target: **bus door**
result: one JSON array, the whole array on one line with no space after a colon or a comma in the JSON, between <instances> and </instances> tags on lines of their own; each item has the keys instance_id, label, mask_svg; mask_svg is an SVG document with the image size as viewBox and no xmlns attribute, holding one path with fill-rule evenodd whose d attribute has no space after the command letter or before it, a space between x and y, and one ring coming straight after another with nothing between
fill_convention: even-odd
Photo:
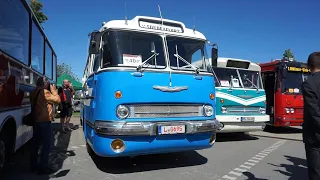
<instances>
[{"instance_id":1,"label":"bus door","mask_svg":"<svg viewBox=\"0 0 320 180\"><path fill-rule=\"evenodd\" d=\"M93 112L95 107L95 103L94 99L95 95L95 76L97 75L91 75L86 81L84 87L84 93L83 112L83 121L85 133L85 137L89 138L90 140L90 132L88 131L87 130L88 123L92 125L94 124Z\"/></svg>"}]
</instances>

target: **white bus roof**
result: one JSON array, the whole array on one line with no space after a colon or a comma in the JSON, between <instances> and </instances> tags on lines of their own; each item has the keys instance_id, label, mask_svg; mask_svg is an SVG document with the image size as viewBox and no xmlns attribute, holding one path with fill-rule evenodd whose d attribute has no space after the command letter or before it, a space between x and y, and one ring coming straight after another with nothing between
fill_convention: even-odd
<instances>
[{"instance_id":1,"label":"white bus roof","mask_svg":"<svg viewBox=\"0 0 320 180\"><path fill-rule=\"evenodd\" d=\"M230 68L234 68L232 67L227 67L227 64L228 60L239 61L243 62L247 62L250 63L247 69L247 70L260 71L261 71L261 67L256 63L254 63L248 60L243 59L233 58L219 57L218 59L217 66L219 67ZM201 66L202 64L202 60L198 60L200 61L193 62L192 64L197 66ZM211 64L211 58L208 59L210 66ZM246 69L244 68L238 68L241 69Z\"/></svg>"},{"instance_id":2,"label":"white bus roof","mask_svg":"<svg viewBox=\"0 0 320 180\"><path fill-rule=\"evenodd\" d=\"M114 20L104 23L104 24L100 30L100 32L101 32L107 29L113 29L130 30L143 32L162 33L164 32L169 35L179 36L189 38L197 39L206 40L205 36L201 33L197 31L193 31L193 29L186 28L184 24L182 22L171 20L166 19L162 19L164 24L163 28L166 30L161 30L161 18L150 17L146 16L137 16L131 20L118 20Z\"/></svg>"}]
</instances>

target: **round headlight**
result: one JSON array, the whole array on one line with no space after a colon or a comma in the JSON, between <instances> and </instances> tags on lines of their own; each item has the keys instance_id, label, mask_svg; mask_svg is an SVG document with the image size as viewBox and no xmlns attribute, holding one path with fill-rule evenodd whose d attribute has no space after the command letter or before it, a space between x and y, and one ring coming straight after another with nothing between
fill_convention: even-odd
<instances>
[{"instance_id":1,"label":"round headlight","mask_svg":"<svg viewBox=\"0 0 320 180\"><path fill-rule=\"evenodd\" d=\"M117 108L116 112L118 117L121 119L124 119L128 117L129 115L129 108L127 106L123 105L119 105Z\"/></svg>"},{"instance_id":2,"label":"round headlight","mask_svg":"<svg viewBox=\"0 0 320 180\"><path fill-rule=\"evenodd\" d=\"M208 105L205 105L203 109L204 113L205 116L209 116L208 117L213 115L214 114L214 110L212 106Z\"/></svg>"}]
</instances>

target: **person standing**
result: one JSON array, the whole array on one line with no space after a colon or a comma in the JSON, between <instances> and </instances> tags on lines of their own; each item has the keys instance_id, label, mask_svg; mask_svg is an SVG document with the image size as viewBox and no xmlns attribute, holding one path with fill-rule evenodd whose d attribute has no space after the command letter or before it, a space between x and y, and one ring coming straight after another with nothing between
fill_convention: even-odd
<instances>
[{"instance_id":1,"label":"person standing","mask_svg":"<svg viewBox=\"0 0 320 180\"><path fill-rule=\"evenodd\" d=\"M72 85L69 80L64 80L63 82L63 86L59 88L58 92L60 96L61 100L61 111L60 115L61 117L60 121L62 126L62 131L69 130L69 131L73 129L70 128L70 122L72 114L73 109L72 108L72 97L75 93L75 92Z\"/></svg>"},{"instance_id":2,"label":"person standing","mask_svg":"<svg viewBox=\"0 0 320 180\"><path fill-rule=\"evenodd\" d=\"M320 52L314 52L309 55L308 59L307 64L311 71L311 75L309 76L307 80L302 83L302 90L304 102L304 113L303 134L303 141L305 145L306 156L308 168L308 172L309 180L320 180Z\"/></svg>"},{"instance_id":3,"label":"person standing","mask_svg":"<svg viewBox=\"0 0 320 180\"><path fill-rule=\"evenodd\" d=\"M55 86L50 84L46 79L41 77L37 80L36 84L37 86L36 90L31 93L30 98L31 103L33 103L34 111L36 115L35 123L33 127L33 138L31 146L31 152L30 161L31 171L37 171L41 174L49 174L53 172L51 168L48 165L49 156L53 143L53 133L51 123L54 119L53 110L53 104L60 104L60 98L58 94ZM42 144L42 148L40 164L38 164L38 151Z\"/></svg>"}]
</instances>

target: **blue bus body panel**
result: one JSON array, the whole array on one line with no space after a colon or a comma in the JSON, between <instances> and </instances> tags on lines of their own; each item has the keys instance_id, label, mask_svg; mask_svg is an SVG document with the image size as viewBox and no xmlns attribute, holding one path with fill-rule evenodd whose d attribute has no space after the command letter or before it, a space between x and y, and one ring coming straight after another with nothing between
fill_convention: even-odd
<instances>
[{"instance_id":1,"label":"blue bus body panel","mask_svg":"<svg viewBox=\"0 0 320 180\"><path fill-rule=\"evenodd\" d=\"M188 103L197 104L210 104L214 106L216 100L211 100L209 95L215 91L214 86L213 77L209 76L202 76L202 80L195 79L195 75L189 74L172 74L172 86L188 86L189 89L178 92L163 92L159 90L155 90L152 86L169 86L169 74L167 73L144 72L142 77L134 77L131 73L133 72L125 72L103 72L95 75L97 79L93 93L96 98L94 100L94 116L91 120L119 120L116 114L116 109L119 104L144 104L171 103L184 104ZM139 121L144 120L146 121L159 120L158 118L154 119L145 118L139 119L130 119L129 117L128 121ZM121 91L123 95L119 100L115 98L115 91ZM196 120L214 119L214 115L211 117L197 117ZM185 120L185 118L170 118L166 120ZM93 78L91 76L91 83ZM93 103L91 102L91 108Z\"/></svg>"},{"instance_id":2,"label":"blue bus body panel","mask_svg":"<svg viewBox=\"0 0 320 180\"><path fill-rule=\"evenodd\" d=\"M210 100L210 93L215 93L214 84L213 76L202 76L196 79L194 74L171 74L172 83L172 87L179 86L187 86L188 90L183 90L179 92L163 92L152 87L157 86L169 86L170 78L169 73L160 72L143 72L143 77L135 77L132 73L136 71L107 71L95 74L87 79L87 87L93 89L91 95L95 97L84 108L84 119L93 125L95 120L104 121L121 121L116 115L116 109L119 104L210 104L215 108L215 99ZM85 128L85 137L88 142L96 153L101 156L133 156L145 154L149 154L181 151L186 150L197 150L211 147L209 140L212 132L204 133L176 135L148 136L102 136L95 133L92 127L86 123ZM128 122L143 121L162 121L211 120L215 118L215 113L210 117L202 117L152 118L128 118L124 120ZM117 154L111 150L110 144L115 138L119 138L125 141L126 148L124 152ZM116 91L122 91L122 98L116 100L115 95Z\"/></svg>"}]
</instances>

